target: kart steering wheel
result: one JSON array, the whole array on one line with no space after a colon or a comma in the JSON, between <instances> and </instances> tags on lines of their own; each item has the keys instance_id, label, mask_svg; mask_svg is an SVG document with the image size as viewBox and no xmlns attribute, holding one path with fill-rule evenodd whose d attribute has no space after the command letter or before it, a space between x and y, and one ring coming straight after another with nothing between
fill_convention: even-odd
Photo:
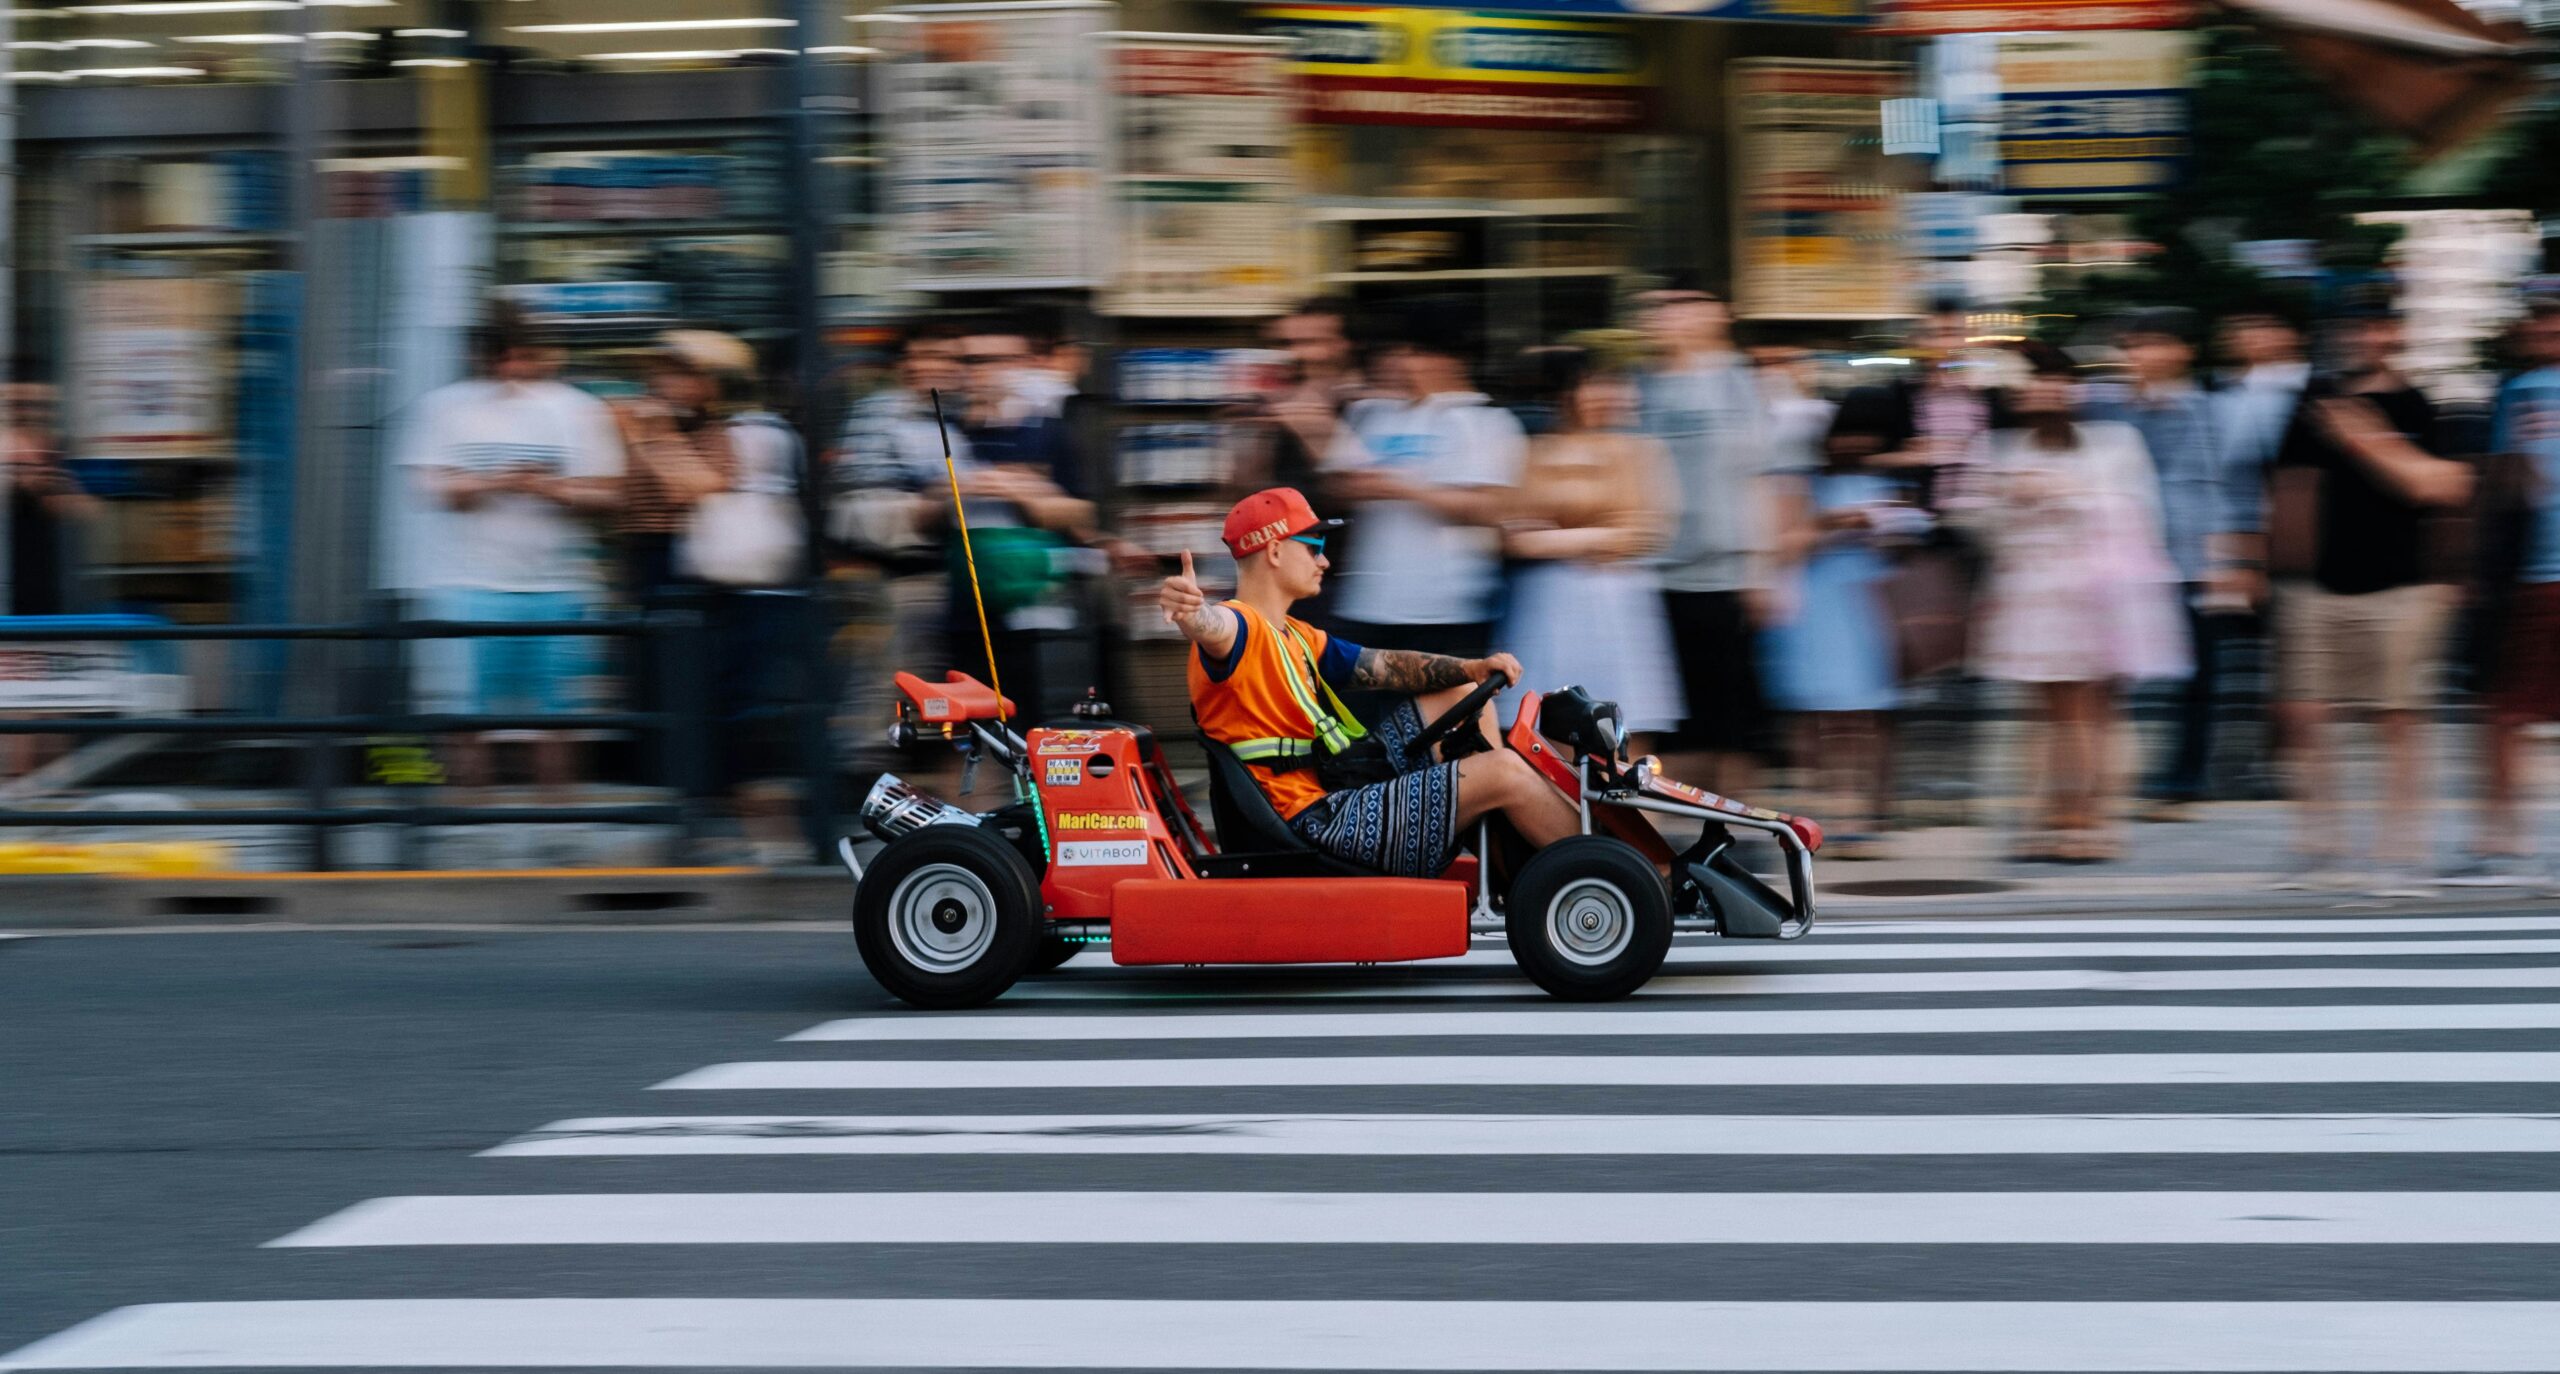
<instances>
[{"instance_id":1,"label":"kart steering wheel","mask_svg":"<svg viewBox=\"0 0 2560 1374\"><path fill-rule=\"evenodd\" d=\"M1486 704L1512 683L1509 675L1497 669L1488 674L1470 693L1429 724L1409 741L1406 752L1412 757L1423 757L1460 726L1472 721ZM1487 745L1499 743L1488 739Z\"/></svg>"}]
</instances>

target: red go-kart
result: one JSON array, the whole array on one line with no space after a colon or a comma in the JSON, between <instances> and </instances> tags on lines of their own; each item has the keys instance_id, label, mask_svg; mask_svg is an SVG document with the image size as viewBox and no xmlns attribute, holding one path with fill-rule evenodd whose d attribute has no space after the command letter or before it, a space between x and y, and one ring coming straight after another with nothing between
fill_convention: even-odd
<instances>
[{"instance_id":1,"label":"red go-kart","mask_svg":"<svg viewBox=\"0 0 2560 1374\"><path fill-rule=\"evenodd\" d=\"M847 838L837 852L857 881L853 914L859 954L890 993L921 1008L965 1008L992 1001L1026 973L1054 968L1087 948L1106 947L1118 965L1375 963L1461 956L1474 935L1503 935L1524 973L1552 995L1606 1001L1634 992L1657 972L1676 933L1792 940L1815 921L1812 861L1823 834L1812 820L1754 808L1659 776L1653 759L1626 760L1616 707L1573 689L1528 697L1500 742L1482 740L1481 709L1508 683L1496 674L1424 730L1420 747L1457 735L1452 752L1504 746L1522 754L1579 806L1583 833L1533 852L1496 817L1478 826L1473 848L1438 879L1389 878L1316 851L1289 828L1228 749L1206 739L1215 842L1182 796L1152 732L1089 701L1068 724L1013 732L1011 703L963 673L934 684L901 672L895 739L905 745L939 734L964 752L970 772L990 760L1009 774L1015 801L979 815L883 775L860 808L864 825L887 843L865 868ZM1780 894L1736 859L1734 830L1764 833L1783 855L1787 893ZM1645 812L1698 822L1700 838L1677 851Z\"/></svg>"}]
</instances>

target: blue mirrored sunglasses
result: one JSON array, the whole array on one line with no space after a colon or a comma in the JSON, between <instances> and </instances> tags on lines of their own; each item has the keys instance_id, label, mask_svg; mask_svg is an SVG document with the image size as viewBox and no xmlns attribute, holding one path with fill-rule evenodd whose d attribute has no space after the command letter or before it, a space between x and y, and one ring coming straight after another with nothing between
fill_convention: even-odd
<instances>
[{"instance_id":1,"label":"blue mirrored sunglasses","mask_svg":"<svg viewBox=\"0 0 2560 1374\"><path fill-rule=\"evenodd\" d=\"M1300 534L1289 536L1291 540L1308 546L1319 554L1323 553L1329 536L1323 535Z\"/></svg>"}]
</instances>

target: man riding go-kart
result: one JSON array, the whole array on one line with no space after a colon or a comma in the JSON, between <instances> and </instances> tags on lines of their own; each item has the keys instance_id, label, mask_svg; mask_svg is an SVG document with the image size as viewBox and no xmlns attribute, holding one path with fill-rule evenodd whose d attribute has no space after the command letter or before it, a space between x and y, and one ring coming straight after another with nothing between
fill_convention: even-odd
<instances>
[{"instance_id":1,"label":"man riding go-kart","mask_svg":"<svg viewBox=\"0 0 2560 1374\"><path fill-rule=\"evenodd\" d=\"M1578 809L1519 754L1489 749L1500 732L1490 703L1481 708L1481 735L1459 728L1427 741L1425 721L1436 721L1489 679L1517 680L1520 664L1507 653L1479 659L1355 646L1289 615L1293 603L1317 596L1328 568L1325 540L1341 521L1319 520L1299 491L1278 487L1246 497L1227 516L1222 537L1238 564L1237 597L1208 604L1186 552L1182 573L1163 582L1158 601L1166 617L1197 647L1188 664L1189 695L1202 733L1245 764L1258 788L1297 834L1327 854L1377 872L1416 878L1438 877L1456 857L1464 828L1496 812L1531 846L1544 847L1581 831ZM1345 707L1339 694L1358 689L1406 694L1369 733Z\"/></svg>"},{"instance_id":2,"label":"man riding go-kart","mask_svg":"<svg viewBox=\"0 0 2560 1374\"><path fill-rule=\"evenodd\" d=\"M885 774L862 803L861 820L887 845L865 866L847 839L838 850L856 880L853 929L865 966L892 995L930 1009L982 1005L1023 976L1101 946L1120 965L1375 963L1457 957L1479 936L1500 935L1529 979L1556 996L1591 1001L1626 996L1655 975L1676 932L1790 940L1808 932L1815 918L1811 862L1822 835L1813 821L1747 806L1661 777L1652 760L1626 758L1616 707L1573 689L1526 693L1507 731L1490 706L1519 670L1506 654L1478 660L1359 648L1290 617L1292 604L1321 587L1327 529L1297 492L1275 488L1238 503L1223 531L1240 569L1238 598L1211 605L1189 561L1159 588L1159 606L1188 639L1187 674L1209 772L1216 836L1200 823L1152 731L1089 701L1074 716L1016 732L1003 691L954 671L938 683L900 672L896 742L946 739L976 767L993 760L1012 784L1009 802L982 814L951 805ZM1775 842L1785 870L1781 894L1736 858L1736 830ZM1344 688L1404 693L1372 732L1342 704ZM1661 814L1697 825L1696 839L1676 849L1650 818Z\"/></svg>"}]
</instances>

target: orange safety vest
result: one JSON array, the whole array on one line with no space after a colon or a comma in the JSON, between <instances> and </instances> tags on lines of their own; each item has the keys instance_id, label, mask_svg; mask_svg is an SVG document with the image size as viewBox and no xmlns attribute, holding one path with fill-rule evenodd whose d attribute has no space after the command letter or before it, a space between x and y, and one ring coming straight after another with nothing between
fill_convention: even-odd
<instances>
[{"instance_id":1,"label":"orange safety vest","mask_svg":"<svg viewBox=\"0 0 2560 1374\"><path fill-rule=\"evenodd\" d=\"M1222 603L1242 616L1244 647L1232 671L1222 680L1211 678L1196 646L1187 656L1189 694L1202 732L1235 752L1283 818L1293 817L1326 794L1311 768L1304 766L1319 751L1335 753L1367 734L1316 669L1328 641L1326 633L1290 616L1276 632L1268 618L1240 601Z\"/></svg>"}]
</instances>

